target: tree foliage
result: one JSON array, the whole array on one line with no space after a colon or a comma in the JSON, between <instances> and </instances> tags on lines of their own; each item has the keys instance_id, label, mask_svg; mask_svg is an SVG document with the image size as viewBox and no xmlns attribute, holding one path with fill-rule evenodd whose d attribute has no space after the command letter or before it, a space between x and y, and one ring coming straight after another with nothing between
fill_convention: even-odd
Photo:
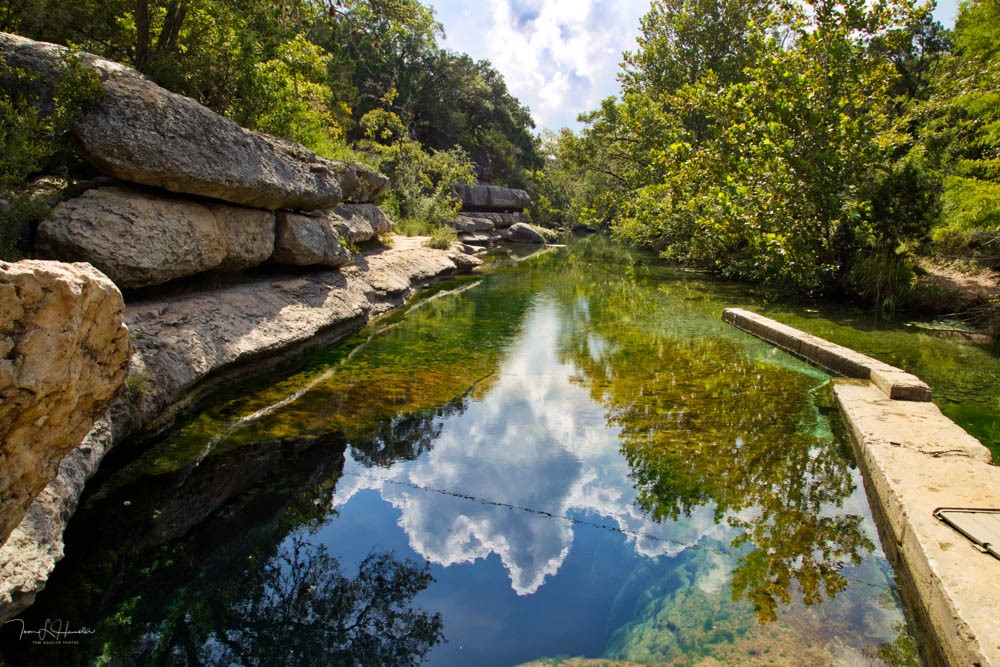
<instances>
[{"instance_id":1,"label":"tree foliage","mask_svg":"<svg viewBox=\"0 0 1000 667\"><path fill-rule=\"evenodd\" d=\"M71 46L129 64L168 89L193 98L249 128L292 139L330 157L351 155L346 142L364 140L368 130L359 121L374 110L394 114L401 122L406 139L419 143L420 149L458 157L457 148L475 160L481 179L523 186L527 171L541 166L529 111L508 92L502 76L488 63L439 48L438 39L442 33L431 8L416 0L89 0L70 3L59 0L0 0L0 29Z\"/></svg>"},{"instance_id":2,"label":"tree foliage","mask_svg":"<svg viewBox=\"0 0 1000 667\"><path fill-rule=\"evenodd\" d=\"M715 269L724 275L806 292L848 291L890 308L904 298L912 279L911 256L932 236L991 245L1000 221L1000 97L996 91L1000 14L996 0L976 0L963 4L953 38L931 15L932 6L909 0L813 0L799 4L774 0L656 0L642 20L637 51L624 55L620 77L623 92L580 118L586 125L579 135L567 133L548 139L546 176L536 178L548 191L547 201L563 200L570 219L611 224L617 236L657 250L669 259Z\"/></svg>"}]
</instances>

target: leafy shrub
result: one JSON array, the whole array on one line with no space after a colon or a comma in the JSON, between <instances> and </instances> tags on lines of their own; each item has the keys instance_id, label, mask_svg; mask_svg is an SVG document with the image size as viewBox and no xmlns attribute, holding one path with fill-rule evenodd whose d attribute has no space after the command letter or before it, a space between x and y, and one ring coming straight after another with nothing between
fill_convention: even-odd
<instances>
[{"instance_id":1,"label":"leafy shrub","mask_svg":"<svg viewBox=\"0 0 1000 667\"><path fill-rule=\"evenodd\" d=\"M371 156L371 162L391 179L392 188L383 201L383 205L397 221L399 231L406 233L415 228L423 228L425 233L432 232L423 225L442 226L454 222L461 204L451 188L456 183L470 184L474 182L473 164L463 150L458 148L442 151L425 150L419 143L407 137L404 127L398 116L383 109L376 109L367 113L360 122L368 137L359 147Z\"/></svg>"},{"instance_id":2,"label":"leafy shrub","mask_svg":"<svg viewBox=\"0 0 1000 667\"><path fill-rule=\"evenodd\" d=\"M444 250L449 249L457 240L457 233L455 229L445 226L438 226L432 232L429 238L424 244L429 247Z\"/></svg>"}]
</instances>

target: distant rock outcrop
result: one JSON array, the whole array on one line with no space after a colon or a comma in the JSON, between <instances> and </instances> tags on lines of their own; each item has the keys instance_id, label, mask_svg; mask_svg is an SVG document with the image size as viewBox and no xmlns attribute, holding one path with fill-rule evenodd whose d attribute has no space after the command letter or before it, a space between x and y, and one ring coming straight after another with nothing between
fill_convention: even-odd
<instances>
[{"instance_id":1,"label":"distant rock outcrop","mask_svg":"<svg viewBox=\"0 0 1000 667\"><path fill-rule=\"evenodd\" d=\"M519 189L513 189L492 185L473 185L457 184L452 187L462 203L462 211L507 212L518 212L531 206L531 200L526 191Z\"/></svg>"},{"instance_id":2,"label":"distant rock outcrop","mask_svg":"<svg viewBox=\"0 0 1000 667\"><path fill-rule=\"evenodd\" d=\"M490 185L477 185L473 186L458 184L452 187L456 195L461 199L462 209L453 225L457 229L460 242L473 246L488 247L500 242L544 244L546 240L544 235L530 224L530 217L522 211L531 205L530 196L523 190Z\"/></svg>"},{"instance_id":3,"label":"distant rock outcrop","mask_svg":"<svg viewBox=\"0 0 1000 667\"><path fill-rule=\"evenodd\" d=\"M130 352L121 293L107 278L89 265L27 260L15 263L0 262L0 462L0 540L4 540L22 519L30 503L54 477L62 457L78 445L105 411L124 380Z\"/></svg>"},{"instance_id":4,"label":"distant rock outcrop","mask_svg":"<svg viewBox=\"0 0 1000 667\"><path fill-rule=\"evenodd\" d=\"M516 223L509 228L509 240L513 242L541 244L545 243L545 237L529 225L524 223Z\"/></svg>"},{"instance_id":5,"label":"distant rock outcrop","mask_svg":"<svg viewBox=\"0 0 1000 667\"><path fill-rule=\"evenodd\" d=\"M275 218L272 212L205 201L195 201L161 195L124 187L107 187L92 190L56 206L51 215L41 223L37 232L37 249L41 255L67 261L87 261L100 269L121 288L135 288L158 284L210 270L241 270L261 264L273 254L275 239Z\"/></svg>"}]
</instances>

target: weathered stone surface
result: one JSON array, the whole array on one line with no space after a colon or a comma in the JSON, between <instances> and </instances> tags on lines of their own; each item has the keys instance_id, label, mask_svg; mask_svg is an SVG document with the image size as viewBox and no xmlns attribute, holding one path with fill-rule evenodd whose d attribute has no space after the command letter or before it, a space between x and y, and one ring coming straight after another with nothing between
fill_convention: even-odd
<instances>
[{"instance_id":1,"label":"weathered stone surface","mask_svg":"<svg viewBox=\"0 0 1000 667\"><path fill-rule=\"evenodd\" d=\"M455 243L447 256L454 262L460 273L469 273L482 264L482 260L467 252L461 243Z\"/></svg>"},{"instance_id":2,"label":"weathered stone surface","mask_svg":"<svg viewBox=\"0 0 1000 667\"><path fill-rule=\"evenodd\" d=\"M494 223L487 219L478 217L466 216L459 216L453 224L453 226L457 231L467 233L473 233L481 231L491 231L495 229Z\"/></svg>"},{"instance_id":3,"label":"weathered stone surface","mask_svg":"<svg viewBox=\"0 0 1000 667\"><path fill-rule=\"evenodd\" d=\"M362 165L337 162L335 167L344 201L350 203L375 203L389 186L389 178Z\"/></svg>"},{"instance_id":4,"label":"weathered stone surface","mask_svg":"<svg viewBox=\"0 0 1000 667\"><path fill-rule=\"evenodd\" d=\"M134 433L163 421L193 400L209 378L219 378L259 359L281 360L283 353L296 353L309 346L324 345L363 326L369 319L401 305L418 289L456 273L459 269L446 251L422 247L418 241L401 237L393 247L367 252L358 263L340 270L315 271L309 274L246 279L241 284L169 298L137 300L129 305L125 319L136 342L129 373L148 377L147 390L131 398L120 397L84 440L60 465L58 477L46 489L0 551L0 622L11 617L31 602L62 555L62 533L85 483L93 474L107 450Z\"/></svg>"},{"instance_id":5,"label":"weathered stone surface","mask_svg":"<svg viewBox=\"0 0 1000 667\"><path fill-rule=\"evenodd\" d=\"M19 82L21 86L27 85L25 92L28 98L33 100L43 114L51 112L53 105L53 87L61 60L71 52L66 47L49 43L36 41L17 35L0 32L0 58L9 66L36 75L31 81L27 82L23 79ZM84 52L76 54L84 64L92 68L103 81L113 77L142 77L137 71L124 65Z\"/></svg>"},{"instance_id":6,"label":"weathered stone surface","mask_svg":"<svg viewBox=\"0 0 1000 667\"><path fill-rule=\"evenodd\" d=\"M525 190L513 189L490 185L479 185L471 186L457 183L453 188L462 203L462 211L484 211L507 212L519 211L531 206L531 199Z\"/></svg>"},{"instance_id":7,"label":"weathered stone surface","mask_svg":"<svg viewBox=\"0 0 1000 667\"><path fill-rule=\"evenodd\" d=\"M190 99L170 92L149 81L130 77L117 77L104 82L104 94L98 103L84 114L74 129L81 153L102 171L121 179L178 192L205 196L247 206L271 209L283 208L309 210L334 206L342 200L337 164L319 157L307 149L291 142L247 130Z\"/></svg>"},{"instance_id":8,"label":"weathered stone surface","mask_svg":"<svg viewBox=\"0 0 1000 667\"><path fill-rule=\"evenodd\" d=\"M472 246L484 247L488 247L495 244L499 238L496 234L487 232L463 232L458 234L459 241L464 244Z\"/></svg>"},{"instance_id":9,"label":"weathered stone surface","mask_svg":"<svg viewBox=\"0 0 1000 667\"><path fill-rule=\"evenodd\" d=\"M169 92L126 67L83 53L83 62L97 69L105 92L97 104L85 113L74 129L81 153L99 169L120 179L183 193L207 196L242 205L272 209L284 208L308 210L331 207L342 201L341 178L352 185L352 197L376 196L383 177L349 165L327 160L293 142L249 131L189 98ZM56 63L68 50L63 47L4 34L0 40L0 53L8 61L40 74L40 87L50 86ZM43 91L42 97L51 97L51 91Z\"/></svg>"},{"instance_id":10,"label":"weathered stone surface","mask_svg":"<svg viewBox=\"0 0 1000 667\"><path fill-rule=\"evenodd\" d=\"M516 243L528 243L545 244L545 239L542 234L526 223L516 223L509 228L510 235L509 240Z\"/></svg>"},{"instance_id":11,"label":"weathered stone surface","mask_svg":"<svg viewBox=\"0 0 1000 667\"><path fill-rule=\"evenodd\" d=\"M271 258L272 263L299 266L309 266L316 265L334 268L342 266L351 260L352 255L345 245L339 229L334 220L337 216L325 215L314 216L284 212L278 212L277 227L274 253Z\"/></svg>"},{"instance_id":12,"label":"weathered stone surface","mask_svg":"<svg viewBox=\"0 0 1000 667\"><path fill-rule=\"evenodd\" d=\"M390 231L394 225L393 221L379 208L373 204L343 204L332 210L336 217L331 219L343 237L352 243L360 243L374 239Z\"/></svg>"},{"instance_id":13,"label":"weathered stone surface","mask_svg":"<svg viewBox=\"0 0 1000 667\"><path fill-rule=\"evenodd\" d=\"M524 213L504 213L484 211L479 212L459 213L459 220L465 219L482 220L492 223L494 228L499 229L507 228L518 222L530 222L530 216Z\"/></svg>"},{"instance_id":14,"label":"weathered stone surface","mask_svg":"<svg viewBox=\"0 0 1000 667\"><path fill-rule=\"evenodd\" d=\"M938 507L1000 508L1000 468L992 465L989 451L945 416L932 403L892 400L868 381L842 380L834 383L835 394L851 433L859 462L866 476L866 484L887 525L882 541L898 572L903 571L915 589L920 618L928 627L941 651L945 665L1000 665L1000 560L978 551L960 534L932 516Z\"/></svg>"},{"instance_id":15,"label":"weathered stone surface","mask_svg":"<svg viewBox=\"0 0 1000 667\"><path fill-rule=\"evenodd\" d=\"M121 187L107 187L88 191L80 197L59 204L40 225L37 234L37 251L42 256L65 261L87 261L100 269L122 288L134 288L158 284L213 269L239 270L259 265L273 253L275 229L274 214L267 211L206 202L198 202Z\"/></svg>"},{"instance_id":16,"label":"weathered stone surface","mask_svg":"<svg viewBox=\"0 0 1000 667\"><path fill-rule=\"evenodd\" d=\"M77 446L105 410L124 380L129 353L128 332L123 323L124 306L121 294L111 281L89 265L27 260L16 263L0 262L0 460L0 540L5 540L22 518L30 503L53 478L62 458Z\"/></svg>"},{"instance_id":17,"label":"weathered stone surface","mask_svg":"<svg viewBox=\"0 0 1000 667\"><path fill-rule=\"evenodd\" d=\"M723 314L723 319L733 325L768 341L827 370L844 377L870 379L892 399L915 401L931 401L931 388L915 376L876 359L804 332L753 312L738 308L726 308Z\"/></svg>"}]
</instances>

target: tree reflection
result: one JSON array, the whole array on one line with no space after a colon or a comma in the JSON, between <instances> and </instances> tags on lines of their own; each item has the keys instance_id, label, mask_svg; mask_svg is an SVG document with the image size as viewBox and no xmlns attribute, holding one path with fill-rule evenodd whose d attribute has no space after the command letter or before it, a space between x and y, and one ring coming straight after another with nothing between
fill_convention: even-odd
<instances>
[{"instance_id":1,"label":"tree reflection","mask_svg":"<svg viewBox=\"0 0 1000 667\"><path fill-rule=\"evenodd\" d=\"M418 665L429 650L443 640L441 616L411 608L413 598L433 581L427 566L398 560L390 553L369 554L361 563L356 578L345 577L337 559L329 555L323 545L309 543L299 534L284 543L273 557L258 565L248 557L249 566L242 572L218 582L215 590L200 590L197 596L181 595L167 615L155 623L148 623L138 635L132 623L122 623L122 614L109 620L112 637L125 630L127 640L106 642L104 661L129 664L249 665Z\"/></svg>"},{"instance_id":2,"label":"tree reflection","mask_svg":"<svg viewBox=\"0 0 1000 667\"><path fill-rule=\"evenodd\" d=\"M789 603L795 585L809 605L840 592L847 583L840 570L849 563L857 564L874 546L862 531L862 517L844 512L840 507L855 488L848 470L849 461L832 434L820 428L824 423L809 392L817 380L777 365L749 359L737 342L719 337L674 340L661 334L650 334L643 314L657 311L648 302L651 291L617 283L603 286L604 293L581 306L577 297L572 308L574 325L567 328L562 345L565 355L577 365L594 399L607 406L609 422L619 427L622 450L629 463L640 506L658 521L674 520L707 503L713 503L717 522L723 520L744 530L732 546L745 547L732 579L733 597L751 600L761 623L775 620L779 603ZM595 337L615 344L595 343Z\"/></svg>"}]
</instances>

